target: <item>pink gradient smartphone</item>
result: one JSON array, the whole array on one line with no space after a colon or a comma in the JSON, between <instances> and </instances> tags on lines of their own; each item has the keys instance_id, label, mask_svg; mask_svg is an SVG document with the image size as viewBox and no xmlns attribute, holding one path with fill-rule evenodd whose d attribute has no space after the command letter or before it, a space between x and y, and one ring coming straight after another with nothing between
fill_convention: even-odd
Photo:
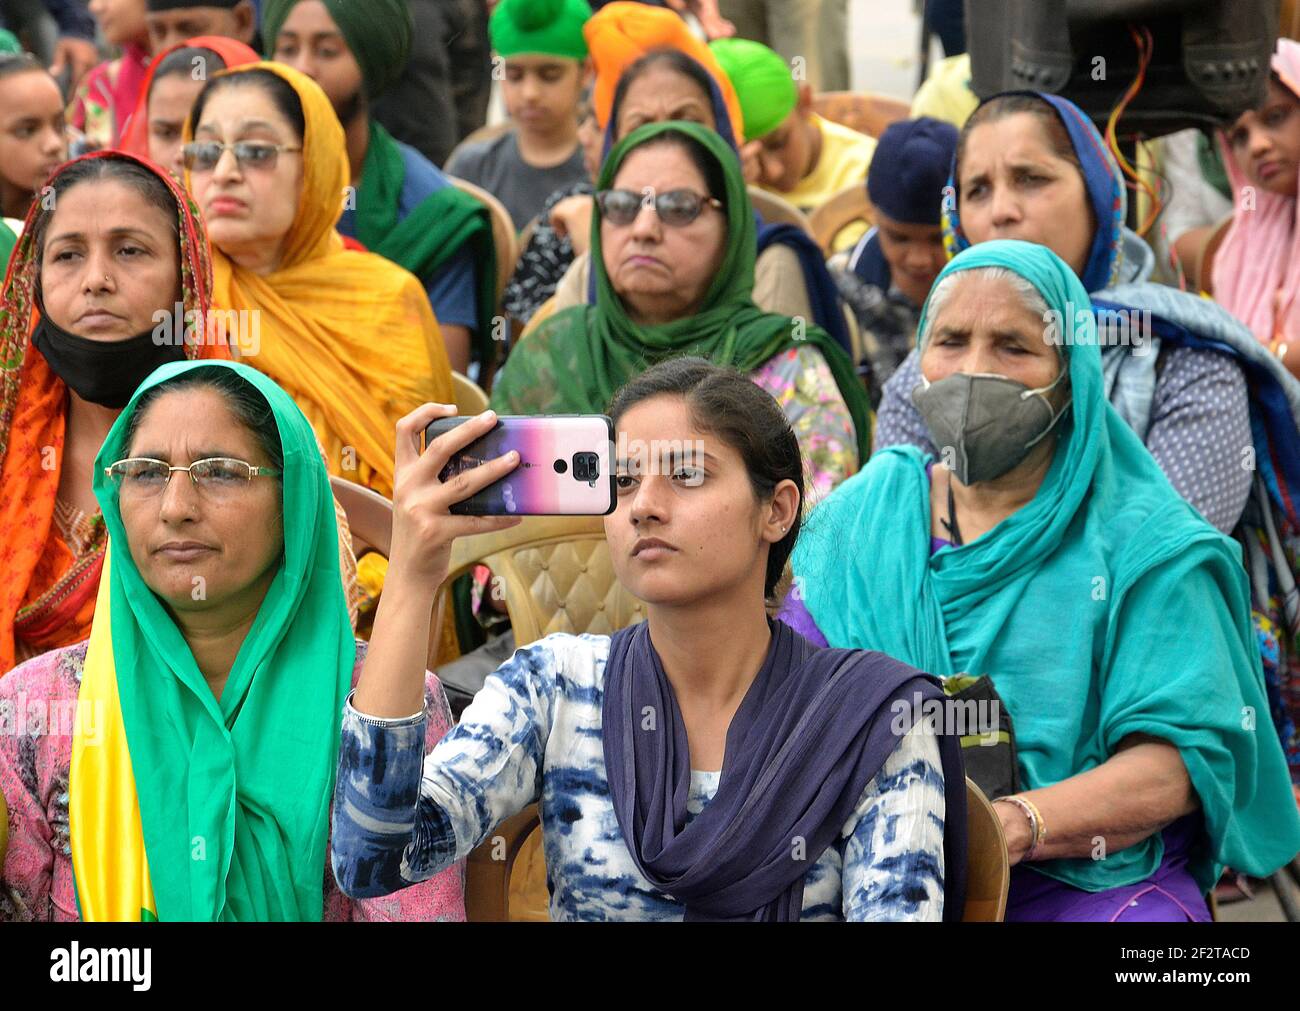
<instances>
[{"instance_id":1,"label":"pink gradient smartphone","mask_svg":"<svg viewBox=\"0 0 1300 1011\"><path fill-rule=\"evenodd\" d=\"M614 512L616 496L612 461L613 423L605 415L552 415L548 416L500 416L494 429L453 456L439 476L444 481L466 470L480 466L512 450L520 453L520 463L510 474L450 508L452 513L466 515L602 515ZM472 419L457 417L437 420L424 429L424 448L443 434Z\"/></svg>"}]
</instances>

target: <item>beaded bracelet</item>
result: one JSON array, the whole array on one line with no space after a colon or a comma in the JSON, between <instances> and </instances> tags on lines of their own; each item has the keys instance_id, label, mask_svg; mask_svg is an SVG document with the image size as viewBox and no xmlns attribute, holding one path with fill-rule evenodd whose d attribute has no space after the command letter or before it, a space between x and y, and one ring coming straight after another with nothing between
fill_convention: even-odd
<instances>
[{"instance_id":1,"label":"beaded bracelet","mask_svg":"<svg viewBox=\"0 0 1300 1011\"><path fill-rule=\"evenodd\" d=\"M996 799L999 801L1004 801L1012 803L1019 807L1030 821L1033 841L1024 855L1023 860L1032 860L1038 848L1046 841L1047 833L1045 822L1035 804L1026 798L1014 795L1007 795Z\"/></svg>"}]
</instances>

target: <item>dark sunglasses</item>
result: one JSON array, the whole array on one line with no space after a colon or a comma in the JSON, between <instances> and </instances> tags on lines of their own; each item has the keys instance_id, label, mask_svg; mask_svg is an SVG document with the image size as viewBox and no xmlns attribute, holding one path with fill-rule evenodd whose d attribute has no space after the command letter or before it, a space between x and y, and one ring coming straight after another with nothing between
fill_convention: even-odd
<instances>
[{"instance_id":1,"label":"dark sunglasses","mask_svg":"<svg viewBox=\"0 0 1300 1011\"><path fill-rule=\"evenodd\" d=\"M653 195L620 189L598 191L595 197L603 219L617 226L626 226L633 222L644 207L653 206L660 220L666 225L674 227L683 227L694 221L703 211L707 205L722 210L723 204L718 198L702 196L690 190L679 189Z\"/></svg>"},{"instance_id":2,"label":"dark sunglasses","mask_svg":"<svg viewBox=\"0 0 1300 1011\"><path fill-rule=\"evenodd\" d=\"M279 152L298 152L303 148L268 143L247 141L227 144L210 141L186 143L182 149L183 164L190 171L206 172L214 170L226 150L232 150L241 170L251 168L270 170L276 166Z\"/></svg>"}]
</instances>

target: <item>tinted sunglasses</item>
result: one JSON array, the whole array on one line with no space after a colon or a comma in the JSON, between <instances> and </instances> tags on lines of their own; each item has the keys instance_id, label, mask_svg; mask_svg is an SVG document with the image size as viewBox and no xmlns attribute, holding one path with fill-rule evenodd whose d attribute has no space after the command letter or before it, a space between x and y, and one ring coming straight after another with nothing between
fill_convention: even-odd
<instances>
[{"instance_id":1,"label":"tinted sunglasses","mask_svg":"<svg viewBox=\"0 0 1300 1011\"><path fill-rule=\"evenodd\" d=\"M276 166L279 152L298 152L303 148L261 142L249 141L226 144L210 141L186 143L182 149L183 164L191 171L206 172L214 170L226 150L232 150L241 170L251 168L270 170Z\"/></svg>"},{"instance_id":2,"label":"tinted sunglasses","mask_svg":"<svg viewBox=\"0 0 1300 1011\"><path fill-rule=\"evenodd\" d=\"M690 190L679 189L657 194L652 197L649 190L645 193L620 189L598 191L595 197L603 219L617 226L630 225L644 207L653 206L660 220L667 226L682 227L691 223L701 214L707 205L722 210L723 204L718 198L702 196Z\"/></svg>"}]
</instances>

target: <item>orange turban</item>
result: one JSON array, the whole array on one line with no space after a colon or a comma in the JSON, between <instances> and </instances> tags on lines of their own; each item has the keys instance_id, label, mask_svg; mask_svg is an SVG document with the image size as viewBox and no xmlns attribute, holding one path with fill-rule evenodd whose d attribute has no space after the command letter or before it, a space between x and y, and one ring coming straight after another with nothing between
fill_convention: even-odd
<instances>
[{"instance_id":1,"label":"orange turban","mask_svg":"<svg viewBox=\"0 0 1300 1011\"><path fill-rule=\"evenodd\" d=\"M625 0L607 4L586 22L583 31L596 72L592 101L597 120L602 128L607 125L619 79L626 68L652 49L677 49L697 62L718 82L735 134L740 137L743 121L741 107L733 85L706 44L691 33L682 18L672 11Z\"/></svg>"}]
</instances>

